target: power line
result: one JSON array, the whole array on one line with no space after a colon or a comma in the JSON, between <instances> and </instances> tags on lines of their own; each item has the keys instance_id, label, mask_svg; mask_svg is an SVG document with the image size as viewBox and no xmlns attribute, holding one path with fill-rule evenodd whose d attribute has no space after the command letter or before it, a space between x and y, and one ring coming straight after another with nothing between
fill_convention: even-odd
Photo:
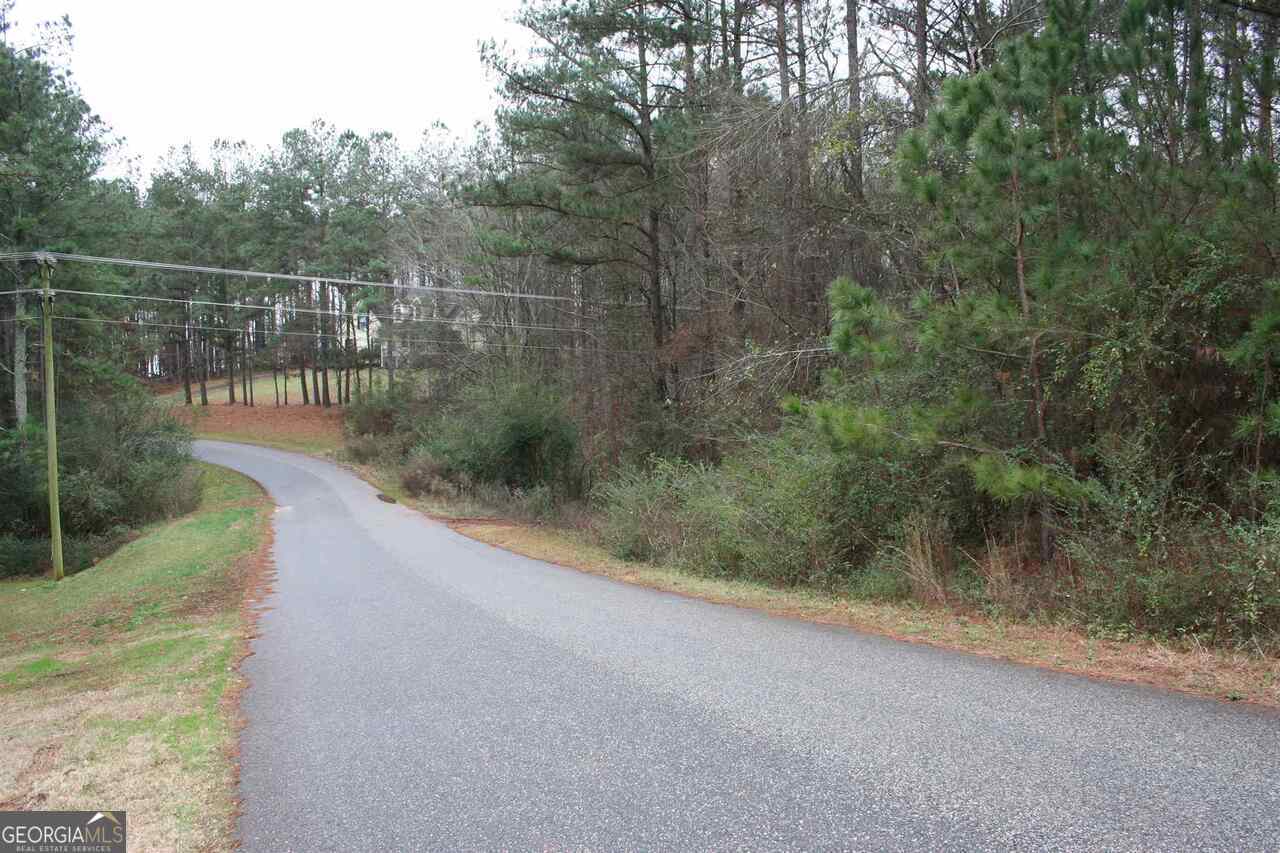
<instances>
[{"instance_id":1,"label":"power line","mask_svg":"<svg viewBox=\"0 0 1280 853\"><path fill-rule=\"evenodd\" d=\"M0 260L45 259L166 271L196 273L308 283L322 283L346 287L370 287L404 291L416 291L535 300L610 307L648 307L642 303L617 303L553 295L432 286L421 286L352 279L343 279L323 276L265 272L151 261L93 256L55 252L27 252L0 255Z\"/></svg>"},{"instance_id":2,"label":"power line","mask_svg":"<svg viewBox=\"0 0 1280 853\"><path fill-rule=\"evenodd\" d=\"M372 317L382 322L400 322L395 316L379 314L371 311L359 312L329 311L318 309L278 304L272 305L260 305L249 303L231 303L192 299L182 299L142 295L60 289L53 289L56 294L148 301L193 306L225 307L240 310L250 310L293 313L342 318ZM561 326L471 321L442 318L414 318L406 322L427 322L499 329L518 329L544 331L559 331L579 333L595 338L595 334L585 329Z\"/></svg>"},{"instance_id":3,"label":"power line","mask_svg":"<svg viewBox=\"0 0 1280 853\"><path fill-rule=\"evenodd\" d=\"M196 331L207 331L238 335L247 333L246 329L234 327L176 324L142 321L79 317L64 315L54 315L53 319L130 327L146 327ZM590 354L635 355L649 355L645 351L629 350L582 349L571 347L502 342L501 346L529 349L566 351ZM303 337L313 340L321 338L342 341L350 341L355 339L329 333L309 332L290 332L278 331L269 333L262 332L263 338L274 335ZM452 344L472 348L465 341L445 339L397 338L381 342L392 344L419 343Z\"/></svg>"}]
</instances>

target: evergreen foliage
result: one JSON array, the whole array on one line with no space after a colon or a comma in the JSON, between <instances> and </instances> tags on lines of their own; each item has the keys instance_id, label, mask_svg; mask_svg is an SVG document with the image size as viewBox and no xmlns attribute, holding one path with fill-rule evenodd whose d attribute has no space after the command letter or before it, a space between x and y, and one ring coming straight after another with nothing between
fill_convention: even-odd
<instances>
[{"instance_id":1,"label":"evergreen foliage","mask_svg":"<svg viewBox=\"0 0 1280 853\"><path fill-rule=\"evenodd\" d=\"M228 401L242 406L254 371L281 373L294 405L348 405L349 451L354 458L401 465L412 490L506 496L540 519L587 491L598 530L618 553L715 574L1025 612L1225 641L1274 637L1280 622L1275 542L1280 431L1280 225L1275 120L1278 21L1253 5L1161 0L918 3L726 2L714 0L529 0L516 17L537 42L524 58L484 47L503 99L495 130L452 141L433 131L411 152L384 133L359 134L319 120L259 152L237 142L175 151L145 184L99 179L107 132L51 57L69 33L64 24L33 50L0 50L0 250L61 249L336 279L325 284L69 265L56 271L58 286L148 300L66 299L55 355L65 391L87 411L109 399L132 400L128 375L183 383L193 404L208 404L210 381L225 380ZM38 535L39 396L29 303L1 297L0 419L16 536ZM97 480L77 461L67 512L84 532L131 522L132 489L153 474L108 468ZM182 437L108 412L108 421L180 448ZM33 267L4 261L12 289L31 285ZM390 290L343 283L356 278L394 283Z\"/></svg>"}]
</instances>

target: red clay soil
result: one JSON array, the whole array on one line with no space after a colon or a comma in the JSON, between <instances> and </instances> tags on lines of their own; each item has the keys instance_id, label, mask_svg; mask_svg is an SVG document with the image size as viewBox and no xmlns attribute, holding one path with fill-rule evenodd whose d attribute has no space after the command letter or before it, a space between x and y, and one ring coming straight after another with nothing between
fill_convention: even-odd
<instances>
[{"instance_id":1,"label":"red clay soil","mask_svg":"<svg viewBox=\"0 0 1280 853\"><path fill-rule=\"evenodd\" d=\"M268 523L263 540L258 549L238 566L238 590L242 596L242 615L244 632L237 645L233 665L236 675L221 701L223 708L232 719L237 736L225 747L232 769L235 797L227 831L228 837L235 838L237 825L244 806L239 792L240 771L240 733L248 723L241 706L242 694L249 684L241 669L245 660L253 654L250 642L258 636L259 618L268 608L265 602L274 590L276 571L274 560L274 528ZM234 847L239 848L238 839Z\"/></svg>"}]
</instances>

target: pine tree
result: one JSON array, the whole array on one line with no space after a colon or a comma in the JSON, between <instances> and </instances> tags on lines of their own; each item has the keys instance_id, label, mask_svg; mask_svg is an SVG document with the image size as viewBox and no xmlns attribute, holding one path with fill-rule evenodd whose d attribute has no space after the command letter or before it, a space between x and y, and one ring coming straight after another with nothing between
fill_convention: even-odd
<instances>
[{"instance_id":1,"label":"pine tree","mask_svg":"<svg viewBox=\"0 0 1280 853\"><path fill-rule=\"evenodd\" d=\"M1002 502L1039 508L1043 559L1051 555L1055 506L1084 500L1109 470L1103 446L1125 434L1176 481L1204 476L1203 460L1188 453L1185 436L1194 432L1221 448L1245 431L1253 438L1254 468L1265 465L1272 351L1265 267L1251 262L1253 225L1274 222L1275 167L1257 150L1247 160L1232 156L1242 139L1230 124L1208 123L1206 104L1230 102L1236 78L1208 75L1197 55L1205 38L1193 4L1130 2L1113 34L1089 0L1052 0L1043 30L1007 44L996 61L980 73L948 80L924 130L905 139L899 157L901 181L927 213L933 283L908 304L887 302L847 281L832 287L833 347L875 380L871 395L814 407L820 427L839 445L860 446L871 440L914 443L963 460L979 490ZM914 382L916 404L882 405L881 388ZM1231 372L1228 365L1248 366L1248 374ZM1217 479L1225 498L1229 475Z\"/></svg>"},{"instance_id":2,"label":"pine tree","mask_svg":"<svg viewBox=\"0 0 1280 853\"><path fill-rule=\"evenodd\" d=\"M649 1L611 0L602 3L546 2L525 8L519 21L541 39L540 62L519 66L489 47L486 61L501 77L512 106L500 111L499 122L513 154L523 165L505 177L471 189L469 201L483 206L529 211L517 233L491 233L486 248L498 254L543 256L555 263L613 271L621 298L637 292L648 302L654 358L654 387L658 400L675 391L661 359L673 325L667 301L666 246L669 224L665 211L674 185L669 163L679 129L679 90L684 16L667 4Z\"/></svg>"}]
</instances>

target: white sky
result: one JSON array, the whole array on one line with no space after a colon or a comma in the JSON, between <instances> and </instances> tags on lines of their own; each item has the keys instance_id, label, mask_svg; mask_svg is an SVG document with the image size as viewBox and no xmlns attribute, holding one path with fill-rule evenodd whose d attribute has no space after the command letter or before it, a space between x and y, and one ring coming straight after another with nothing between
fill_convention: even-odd
<instances>
[{"instance_id":1,"label":"white sky","mask_svg":"<svg viewBox=\"0 0 1280 853\"><path fill-rule=\"evenodd\" d=\"M478 42L492 38L524 53L531 39L510 21L520 0L364 0L353 2L279 0L19 0L12 16L20 24L10 43L22 45L37 22L70 15L75 40L68 63L86 101L125 141L124 149L145 175L171 146L191 142L200 153L216 138L242 139L259 148L276 141L285 130L322 118L343 129L391 131L410 149L430 123L443 121L454 134L467 135L474 121L488 121L495 107L494 84L480 64ZM118 155L105 171L119 176L130 166Z\"/></svg>"}]
</instances>

